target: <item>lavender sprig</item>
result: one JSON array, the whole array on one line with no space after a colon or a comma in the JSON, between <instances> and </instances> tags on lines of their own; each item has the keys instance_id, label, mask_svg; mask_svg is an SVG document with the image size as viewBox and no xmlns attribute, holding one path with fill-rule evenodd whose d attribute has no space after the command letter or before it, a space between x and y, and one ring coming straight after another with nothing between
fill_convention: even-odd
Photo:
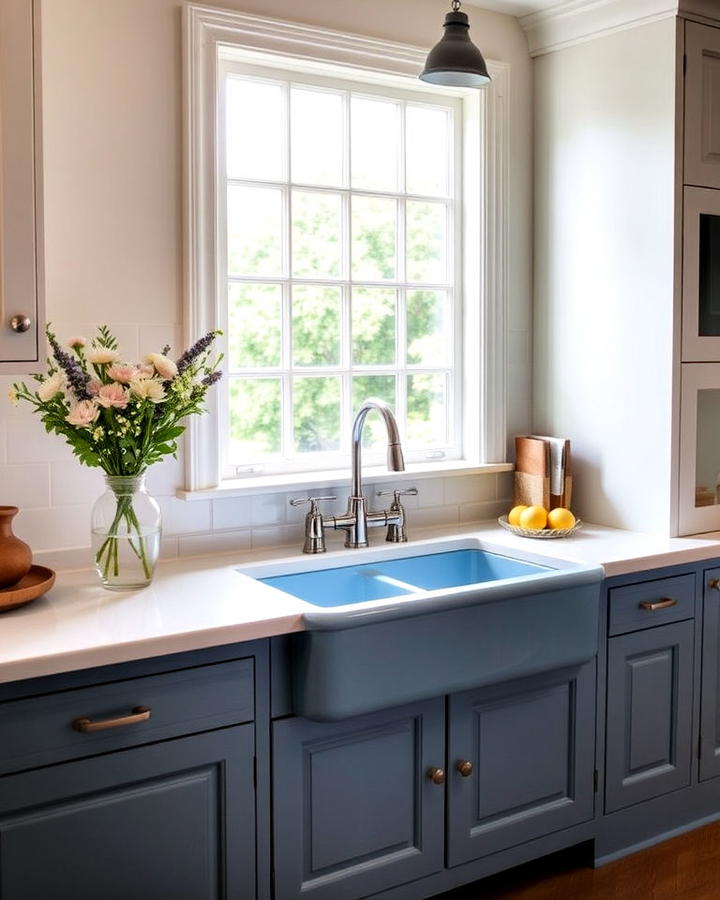
<instances>
[{"instance_id":1,"label":"lavender sprig","mask_svg":"<svg viewBox=\"0 0 720 900\"><path fill-rule=\"evenodd\" d=\"M201 338L193 345L185 351L177 361L178 372L181 373L187 369L212 343L217 335L222 332L216 331L211 331Z\"/></svg>"},{"instance_id":2,"label":"lavender sprig","mask_svg":"<svg viewBox=\"0 0 720 900\"><path fill-rule=\"evenodd\" d=\"M216 383L221 379L222 375L222 371L214 371L205 376L201 381L201 384L208 387Z\"/></svg>"},{"instance_id":3,"label":"lavender sprig","mask_svg":"<svg viewBox=\"0 0 720 900\"><path fill-rule=\"evenodd\" d=\"M48 329L46 333L48 341L52 349L54 357L61 369L65 372L68 383L79 401L84 400L91 400L92 396L87 389L87 385L90 380L89 374L85 372L79 362L61 348L54 334Z\"/></svg>"}]
</instances>

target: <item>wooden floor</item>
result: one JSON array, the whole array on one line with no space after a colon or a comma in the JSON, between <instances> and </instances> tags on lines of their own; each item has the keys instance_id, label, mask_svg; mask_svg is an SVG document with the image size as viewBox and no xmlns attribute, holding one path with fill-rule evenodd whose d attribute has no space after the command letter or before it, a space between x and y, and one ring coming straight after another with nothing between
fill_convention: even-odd
<instances>
[{"instance_id":1,"label":"wooden floor","mask_svg":"<svg viewBox=\"0 0 720 900\"><path fill-rule=\"evenodd\" d=\"M596 869L583 865L588 853L582 849L566 851L494 876L474 885L441 895L442 900L570 900L720 900L720 821Z\"/></svg>"}]
</instances>

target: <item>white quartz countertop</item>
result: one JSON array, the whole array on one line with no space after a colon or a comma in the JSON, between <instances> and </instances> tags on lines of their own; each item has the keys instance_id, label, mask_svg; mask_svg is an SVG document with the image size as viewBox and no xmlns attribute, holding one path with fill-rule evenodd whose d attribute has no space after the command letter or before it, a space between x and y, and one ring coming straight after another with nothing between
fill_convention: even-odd
<instances>
[{"instance_id":1,"label":"white quartz countertop","mask_svg":"<svg viewBox=\"0 0 720 900\"><path fill-rule=\"evenodd\" d=\"M297 556L305 565L308 561L293 548L285 548L160 563L151 587L138 591L112 592L100 587L93 569L59 572L54 588L39 600L0 615L0 683L277 635L303 630L303 613L313 609L304 602L257 583L237 571L240 567ZM720 533L671 539L588 525L569 538L554 540L531 540L512 535L493 522L457 527L417 531L407 548L416 542L453 537L476 537L488 542L488 549L504 550L525 559L600 564L609 576L720 557ZM328 536L329 551L322 559L330 562L337 552L350 553L361 562L364 551L345 551L339 539ZM374 548L384 545L375 538Z\"/></svg>"}]
</instances>

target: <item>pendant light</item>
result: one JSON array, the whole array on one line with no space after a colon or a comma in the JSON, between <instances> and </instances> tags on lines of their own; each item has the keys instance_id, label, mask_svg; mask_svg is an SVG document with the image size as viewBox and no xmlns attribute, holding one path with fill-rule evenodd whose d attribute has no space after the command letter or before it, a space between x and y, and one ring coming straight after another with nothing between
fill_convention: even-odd
<instances>
[{"instance_id":1,"label":"pendant light","mask_svg":"<svg viewBox=\"0 0 720 900\"><path fill-rule=\"evenodd\" d=\"M469 23L468 16L460 10L460 0L452 0L452 11L446 14L443 37L428 54L424 70L419 76L421 80L438 85L482 88L491 81L486 64L480 51L472 42L469 35Z\"/></svg>"}]
</instances>

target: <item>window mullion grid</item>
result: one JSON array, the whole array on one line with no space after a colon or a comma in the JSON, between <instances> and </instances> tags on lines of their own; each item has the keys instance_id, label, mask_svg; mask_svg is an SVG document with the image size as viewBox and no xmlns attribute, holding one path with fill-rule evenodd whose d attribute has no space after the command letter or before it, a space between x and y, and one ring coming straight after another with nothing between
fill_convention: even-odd
<instances>
[{"instance_id":1,"label":"window mullion grid","mask_svg":"<svg viewBox=\"0 0 720 900\"><path fill-rule=\"evenodd\" d=\"M281 450L283 459L290 459L294 445L294 429L292 403L293 388L292 369L292 251L292 166L291 127L291 96L289 83L285 83L283 87L285 122L284 134L285 156L284 215L284 243L283 265L285 280L282 292L282 364L284 372L281 376Z\"/></svg>"},{"instance_id":2,"label":"window mullion grid","mask_svg":"<svg viewBox=\"0 0 720 900\"><path fill-rule=\"evenodd\" d=\"M340 451L346 455L350 449L350 432L352 411L352 320L351 225L352 183L352 149L351 92L344 93L344 123L345 133L344 190L342 194L342 221L341 225L342 255L342 275L344 282L341 288L342 315L341 322L341 365L343 370L341 378Z\"/></svg>"},{"instance_id":3,"label":"window mullion grid","mask_svg":"<svg viewBox=\"0 0 720 900\"><path fill-rule=\"evenodd\" d=\"M399 128L400 129L398 186L402 197L398 203L398 239L399 275L403 283L396 293L396 390L395 411L401 434L407 434L407 351L407 192L406 109L407 105L404 100L400 105Z\"/></svg>"}]
</instances>

